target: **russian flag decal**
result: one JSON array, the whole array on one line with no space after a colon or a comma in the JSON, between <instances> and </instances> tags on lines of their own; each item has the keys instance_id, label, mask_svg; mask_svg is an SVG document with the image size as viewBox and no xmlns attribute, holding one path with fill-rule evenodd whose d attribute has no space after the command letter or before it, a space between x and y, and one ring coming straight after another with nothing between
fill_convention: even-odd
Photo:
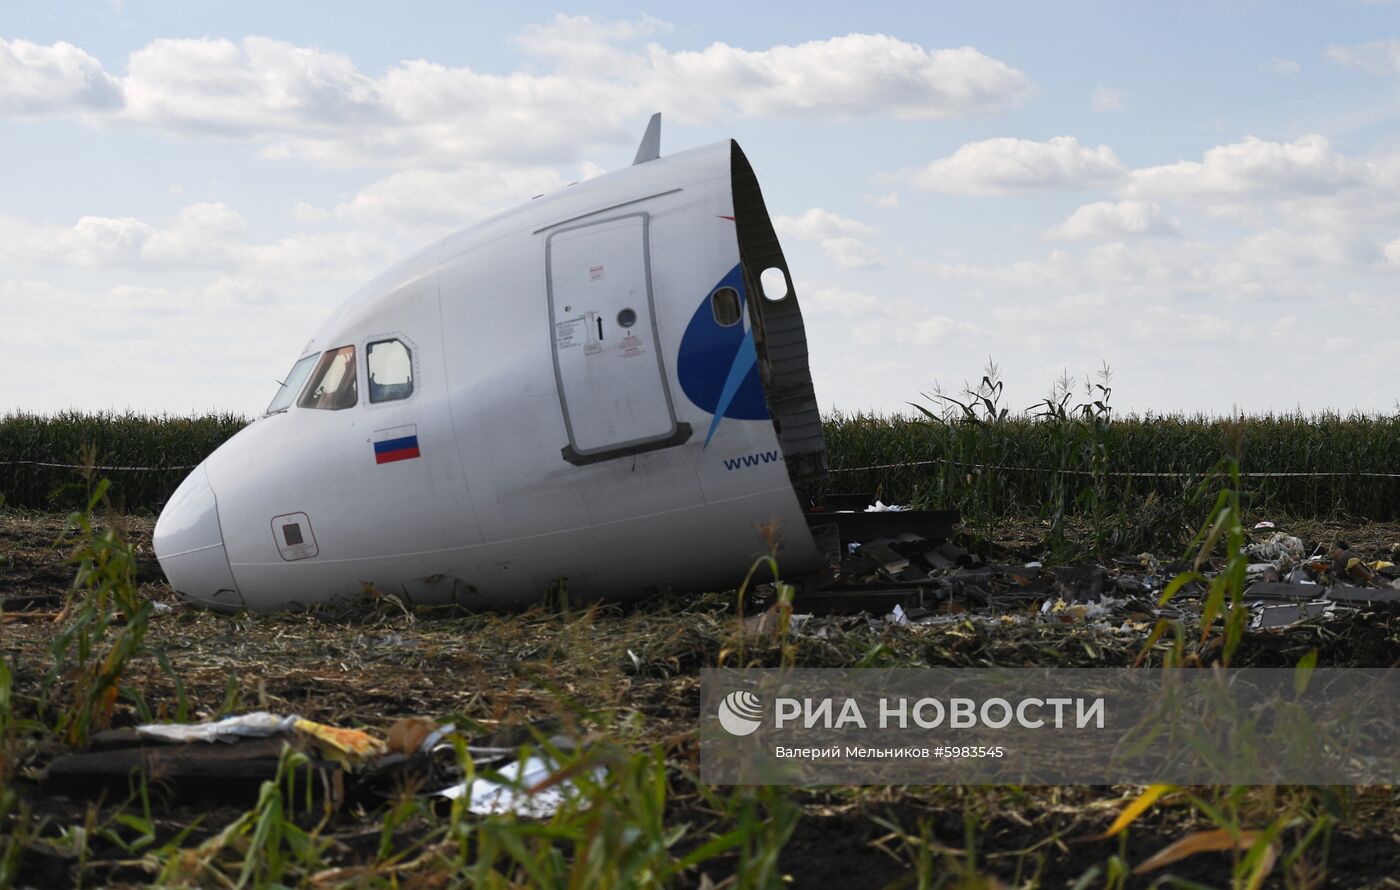
<instances>
[{"instance_id":1,"label":"russian flag decal","mask_svg":"<svg viewBox=\"0 0 1400 890\"><path fill-rule=\"evenodd\" d=\"M419 458L420 453L415 424L375 431L373 435L373 445L376 463L381 464Z\"/></svg>"}]
</instances>

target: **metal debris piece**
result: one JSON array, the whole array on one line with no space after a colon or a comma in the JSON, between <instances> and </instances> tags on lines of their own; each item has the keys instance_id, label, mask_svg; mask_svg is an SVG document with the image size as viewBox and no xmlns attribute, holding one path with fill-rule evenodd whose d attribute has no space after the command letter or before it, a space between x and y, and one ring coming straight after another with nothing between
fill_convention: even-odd
<instances>
[{"instance_id":1,"label":"metal debris piece","mask_svg":"<svg viewBox=\"0 0 1400 890\"><path fill-rule=\"evenodd\" d=\"M1277 582L1259 582L1246 589L1244 596L1245 601L1273 600L1312 601L1322 598L1327 601L1354 604L1377 604L1400 603L1400 591L1363 587L1335 585L1326 588L1316 584L1300 584Z\"/></svg>"},{"instance_id":2,"label":"metal debris piece","mask_svg":"<svg viewBox=\"0 0 1400 890\"><path fill-rule=\"evenodd\" d=\"M1319 587L1315 584L1306 586L1301 584L1280 582L1281 581L1260 581L1246 588L1244 595L1245 601L1265 600L1313 600L1319 597Z\"/></svg>"},{"instance_id":3,"label":"metal debris piece","mask_svg":"<svg viewBox=\"0 0 1400 890\"><path fill-rule=\"evenodd\" d=\"M1328 614L1332 604L1325 601L1262 606L1255 610L1251 626L1257 629L1269 629L1286 627L1300 621Z\"/></svg>"},{"instance_id":4,"label":"metal debris piece","mask_svg":"<svg viewBox=\"0 0 1400 890\"><path fill-rule=\"evenodd\" d=\"M910 559L896 552L890 545L892 541L886 537L862 544L859 552L861 557L872 564L878 569L892 576L897 574L907 568L910 563Z\"/></svg>"},{"instance_id":5,"label":"metal debris piece","mask_svg":"<svg viewBox=\"0 0 1400 890\"><path fill-rule=\"evenodd\" d=\"M159 780L163 795L168 797L199 801L206 804L225 803L247 806L256 800L262 783L275 777L286 739L275 736L242 739L235 744L185 744L146 740L132 731L110 731L91 751L62 755L49 762L40 781L45 793L66 795L78 798L106 798L120 800L129 793L133 774ZM339 775L338 764L313 759L307 770L308 774ZM325 789L319 781L312 786L318 797ZM118 745L119 734L126 744Z\"/></svg>"},{"instance_id":6,"label":"metal debris piece","mask_svg":"<svg viewBox=\"0 0 1400 890\"><path fill-rule=\"evenodd\" d=\"M877 494L871 493L826 493L822 500L822 509L829 512L846 511L863 511L877 500Z\"/></svg>"},{"instance_id":7,"label":"metal debris piece","mask_svg":"<svg viewBox=\"0 0 1400 890\"><path fill-rule=\"evenodd\" d=\"M1400 604L1400 589L1392 589L1388 590L1334 586L1328 589L1325 595L1327 600L1340 603L1376 605L1385 604Z\"/></svg>"}]
</instances>

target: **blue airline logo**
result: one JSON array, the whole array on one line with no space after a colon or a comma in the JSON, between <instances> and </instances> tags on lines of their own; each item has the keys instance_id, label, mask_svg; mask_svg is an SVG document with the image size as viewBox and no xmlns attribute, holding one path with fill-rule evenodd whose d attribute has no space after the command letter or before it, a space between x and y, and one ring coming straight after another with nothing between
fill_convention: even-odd
<instances>
[{"instance_id":1,"label":"blue airline logo","mask_svg":"<svg viewBox=\"0 0 1400 890\"><path fill-rule=\"evenodd\" d=\"M706 294L691 319L683 335L677 360L677 376L683 392L692 403L713 415L704 443L707 448L723 417L740 420L761 420L769 417L758 369L756 349L749 321L741 267L737 264ZM725 326L716 322L710 300L715 291L729 286L738 292L742 309L740 323ZM738 460L758 459L751 456Z\"/></svg>"}]
</instances>

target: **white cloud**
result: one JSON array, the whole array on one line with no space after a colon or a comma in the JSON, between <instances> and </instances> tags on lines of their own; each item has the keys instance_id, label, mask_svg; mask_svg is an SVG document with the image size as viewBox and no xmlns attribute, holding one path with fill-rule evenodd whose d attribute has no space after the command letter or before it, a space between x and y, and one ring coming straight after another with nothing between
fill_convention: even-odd
<instances>
[{"instance_id":1,"label":"white cloud","mask_svg":"<svg viewBox=\"0 0 1400 890\"><path fill-rule=\"evenodd\" d=\"M640 38L668 34L675 30L669 23L645 14L634 21L622 20L603 20L557 13L551 21L527 26L514 39L515 44L532 55L557 62L565 70L586 71L595 76L604 72L612 76L627 75L636 58L621 49L616 44L633 42Z\"/></svg>"},{"instance_id":2,"label":"white cloud","mask_svg":"<svg viewBox=\"0 0 1400 890\"><path fill-rule=\"evenodd\" d=\"M336 206L333 213L336 217L372 224L392 222L401 224L462 227L506 206L524 203L533 196L554 191L566 184L553 168L472 164L452 171L407 170L393 174L362 189L351 199Z\"/></svg>"},{"instance_id":3,"label":"white cloud","mask_svg":"<svg viewBox=\"0 0 1400 890\"><path fill-rule=\"evenodd\" d=\"M1111 184L1123 176L1124 166L1111 149L1103 144L1093 148L1082 146L1073 136L1059 136L1043 142L1011 138L997 138L965 144L950 156L935 160L922 169L906 171L899 174L921 189L958 194L1000 194L1056 188L1075 188Z\"/></svg>"},{"instance_id":4,"label":"white cloud","mask_svg":"<svg viewBox=\"0 0 1400 890\"><path fill-rule=\"evenodd\" d=\"M811 208L799 217L780 215L773 217L774 226L779 235L809 239L817 239L847 236L852 237L873 235L876 231L871 227L858 221L843 217L821 208Z\"/></svg>"},{"instance_id":5,"label":"white cloud","mask_svg":"<svg viewBox=\"0 0 1400 890\"><path fill-rule=\"evenodd\" d=\"M928 300L883 294L879 295L837 287L799 288L804 314L807 319L809 337L819 341L839 330L839 343L843 348L855 344L861 346L863 364L868 365L870 355L885 355L891 343L922 346L939 344L984 333L976 324L942 315L940 304Z\"/></svg>"},{"instance_id":6,"label":"white cloud","mask_svg":"<svg viewBox=\"0 0 1400 890\"><path fill-rule=\"evenodd\" d=\"M126 103L120 115L123 122L196 133L243 137L269 132L297 132L305 135L393 123L392 109L386 107L379 85L357 71L348 57L254 35L237 44L225 39L158 39L131 54L122 84Z\"/></svg>"},{"instance_id":7,"label":"white cloud","mask_svg":"<svg viewBox=\"0 0 1400 890\"><path fill-rule=\"evenodd\" d=\"M1363 253L1342 234L1325 231L1293 231L1280 227L1272 227L1248 237L1239 246L1239 258L1260 267L1294 267L1312 265L1329 265L1336 269L1376 256L1374 247Z\"/></svg>"},{"instance_id":8,"label":"white cloud","mask_svg":"<svg viewBox=\"0 0 1400 890\"><path fill-rule=\"evenodd\" d=\"M0 310L23 312L24 326L0 326L0 353L7 368L39 369L25 376L24 392L17 392L11 404L48 412L70 407L92 410L107 408L200 413L216 410L259 411L275 389L274 376L284 372L310 329L329 308L330 293L311 282L297 289L293 300L285 287L218 280L212 283L120 284L107 288L71 289L31 280L0 280ZM249 311L250 304L277 295L276 325L266 313ZM99 378L114 385L92 385Z\"/></svg>"},{"instance_id":9,"label":"white cloud","mask_svg":"<svg viewBox=\"0 0 1400 890\"><path fill-rule=\"evenodd\" d=\"M333 280L359 283L380 272L392 262L397 252L375 234L351 232L298 233L272 242L246 245L239 252L239 267L265 281L302 280Z\"/></svg>"},{"instance_id":10,"label":"white cloud","mask_svg":"<svg viewBox=\"0 0 1400 890\"><path fill-rule=\"evenodd\" d=\"M1092 110L1098 113L1120 113L1126 111L1127 90L1119 88L1111 88L1100 85L1094 89L1091 99Z\"/></svg>"},{"instance_id":11,"label":"white cloud","mask_svg":"<svg viewBox=\"0 0 1400 890\"><path fill-rule=\"evenodd\" d=\"M121 92L118 82L104 72L99 60L65 41L46 46L21 39L10 41L0 38L0 113L23 115L111 110L121 105Z\"/></svg>"},{"instance_id":12,"label":"white cloud","mask_svg":"<svg viewBox=\"0 0 1400 890\"><path fill-rule=\"evenodd\" d=\"M315 224L323 222L331 216L330 212L305 201L297 201L293 206L291 213L293 220L305 224Z\"/></svg>"},{"instance_id":13,"label":"white cloud","mask_svg":"<svg viewBox=\"0 0 1400 890\"><path fill-rule=\"evenodd\" d=\"M224 267L234 265L243 246L243 236L247 228L246 222L238 213L222 203L207 202L189 205L183 208L169 227L152 231L141 247L141 257L152 264L182 267Z\"/></svg>"},{"instance_id":14,"label":"white cloud","mask_svg":"<svg viewBox=\"0 0 1400 890\"><path fill-rule=\"evenodd\" d=\"M1400 267L1400 237L1384 245L1383 249L1383 253L1388 263L1394 266Z\"/></svg>"},{"instance_id":15,"label":"white cloud","mask_svg":"<svg viewBox=\"0 0 1400 890\"><path fill-rule=\"evenodd\" d=\"M83 217L72 226L50 225L15 217L0 217L0 258L12 265L55 265L81 267L109 266L138 260L143 245L155 232L154 228L134 218Z\"/></svg>"},{"instance_id":16,"label":"white cloud","mask_svg":"<svg viewBox=\"0 0 1400 890\"><path fill-rule=\"evenodd\" d=\"M866 202L878 207L887 209L891 208L898 207L900 203L900 198L898 192L890 192L882 194L867 194L863 196Z\"/></svg>"},{"instance_id":17,"label":"white cloud","mask_svg":"<svg viewBox=\"0 0 1400 890\"><path fill-rule=\"evenodd\" d=\"M843 269L866 269L883 267L885 259L881 253L858 239L851 237L835 237L821 240L821 249L825 255Z\"/></svg>"},{"instance_id":18,"label":"white cloud","mask_svg":"<svg viewBox=\"0 0 1400 890\"><path fill-rule=\"evenodd\" d=\"M1048 237L1069 240L1080 240L1148 235L1175 235L1181 232L1179 221L1167 217L1158 203L1128 200L1116 202L1095 202L1079 206L1063 221L1046 232Z\"/></svg>"},{"instance_id":19,"label":"white cloud","mask_svg":"<svg viewBox=\"0 0 1400 890\"><path fill-rule=\"evenodd\" d=\"M876 235L876 230L865 224L830 212L821 208L811 208L799 217L780 215L773 219L776 231L783 236L819 241L823 254L844 269L865 269L883 266L886 260L880 253L859 239Z\"/></svg>"},{"instance_id":20,"label":"white cloud","mask_svg":"<svg viewBox=\"0 0 1400 890\"><path fill-rule=\"evenodd\" d=\"M1238 332L1231 320L1215 314L1182 312L1160 306L1151 306L1134 315L1129 321L1128 330L1129 336L1138 340L1165 342L1218 342L1238 337Z\"/></svg>"},{"instance_id":21,"label":"white cloud","mask_svg":"<svg viewBox=\"0 0 1400 890\"><path fill-rule=\"evenodd\" d=\"M1217 146L1206 151L1201 161L1185 161L1133 170L1127 192L1135 196L1188 197L1216 197L1271 193L1320 193L1360 183L1368 171L1365 164L1337 154L1324 136L1309 134L1287 143L1269 141L1251 136L1240 142Z\"/></svg>"},{"instance_id":22,"label":"white cloud","mask_svg":"<svg viewBox=\"0 0 1400 890\"><path fill-rule=\"evenodd\" d=\"M1278 76L1289 77L1295 76L1301 72L1301 64L1295 60L1277 57L1272 57L1266 64L1266 68Z\"/></svg>"},{"instance_id":23,"label":"white cloud","mask_svg":"<svg viewBox=\"0 0 1400 890\"><path fill-rule=\"evenodd\" d=\"M178 269L228 271L253 280L362 280L381 270L396 253L377 236L354 232L301 233L265 243L249 240L246 222L236 211L221 203L197 203L184 207L168 225L158 227L134 218L84 217L72 226L50 225L14 217L0 217L0 259L15 266L126 268L150 273Z\"/></svg>"},{"instance_id":24,"label":"white cloud","mask_svg":"<svg viewBox=\"0 0 1400 890\"><path fill-rule=\"evenodd\" d=\"M629 42L670 30L655 18L622 23L559 15L552 22L526 29L516 40L550 70L491 74L419 60L404 60L375 77L360 71L346 55L264 37L156 39L130 55L124 77L108 75L94 57L68 44L0 43L0 112L64 114L81 107L90 119L171 130L190 135L252 140L270 157L296 157L335 165L404 162L449 166L483 160L577 159L592 146L632 141L638 121L659 107L683 121L699 123L741 117L903 118L930 119L974 114L1017 104L1030 90L1030 80L1021 72L970 47L932 50L882 34L855 34L753 51L716 43L702 50L671 51L655 43L633 48Z\"/></svg>"},{"instance_id":25,"label":"white cloud","mask_svg":"<svg viewBox=\"0 0 1400 890\"><path fill-rule=\"evenodd\" d=\"M557 45L542 54L559 56L577 48L577 44L590 42L621 41L672 33L675 29L669 22L645 13L640 14L636 20L600 20L585 16L573 16L557 12L551 21L528 26L515 38L517 42L538 47L540 42L554 39Z\"/></svg>"},{"instance_id":26,"label":"white cloud","mask_svg":"<svg viewBox=\"0 0 1400 890\"><path fill-rule=\"evenodd\" d=\"M868 347L887 347L891 344L916 347L946 346L986 333L973 323L936 314L929 313L894 324L884 320L859 325L854 329L857 340Z\"/></svg>"},{"instance_id":27,"label":"white cloud","mask_svg":"<svg viewBox=\"0 0 1400 890\"><path fill-rule=\"evenodd\" d=\"M809 293L802 293L801 297L804 316L810 314L814 316L856 316L867 315L879 310L879 301L874 295L837 288L822 288Z\"/></svg>"},{"instance_id":28,"label":"white cloud","mask_svg":"<svg viewBox=\"0 0 1400 890\"><path fill-rule=\"evenodd\" d=\"M1052 249L1041 258L989 265L936 263L917 264L922 271L956 291L1015 295L1013 306L1031 298L1040 304L1055 295L1074 295L1082 302L1096 297L1116 306L1155 302L1207 299L1232 302L1263 302L1317 297L1329 293L1331 285L1317 259L1328 247L1295 245L1297 255L1280 248L1279 238L1256 240L1252 237L1216 243L1177 238L1146 240L1131 246L1121 241L1093 244L1082 250ZM1307 268L1307 276L1293 272Z\"/></svg>"},{"instance_id":29,"label":"white cloud","mask_svg":"<svg viewBox=\"0 0 1400 890\"><path fill-rule=\"evenodd\" d=\"M751 52L717 43L702 51L668 53L655 46L649 48L649 61L671 99L688 98L677 109L683 114L694 114L687 109L710 108L709 117L718 117L729 104L745 116L795 116L804 114L847 117L888 116L917 119L953 117L1016 105L1029 91L1029 80L1023 73L970 47L929 51L920 46L885 35L853 34L846 36Z\"/></svg>"},{"instance_id":30,"label":"white cloud","mask_svg":"<svg viewBox=\"0 0 1400 890\"><path fill-rule=\"evenodd\" d=\"M1326 52L1328 58L1335 63L1361 70L1374 75L1383 76L1400 74L1400 39L1394 38L1370 41L1347 46L1337 45L1330 46Z\"/></svg>"}]
</instances>

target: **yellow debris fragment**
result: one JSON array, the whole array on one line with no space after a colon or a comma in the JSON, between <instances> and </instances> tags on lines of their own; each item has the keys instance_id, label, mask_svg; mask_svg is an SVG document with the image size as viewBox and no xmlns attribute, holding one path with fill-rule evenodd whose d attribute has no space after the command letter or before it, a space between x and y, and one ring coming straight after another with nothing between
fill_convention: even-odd
<instances>
[{"instance_id":1,"label":"yellow debris fragment","mask_svg":"<svg viewBox=\"0 0 1400 890\"><path fill-rule=\"evenodd\" d=\"M300 718L295 723L296 731L310 737L325 756L347 766L353 766L375 757L381 756L388 751L383 741L363 731L331 726Z\"/></svg>"}]
</instances>

